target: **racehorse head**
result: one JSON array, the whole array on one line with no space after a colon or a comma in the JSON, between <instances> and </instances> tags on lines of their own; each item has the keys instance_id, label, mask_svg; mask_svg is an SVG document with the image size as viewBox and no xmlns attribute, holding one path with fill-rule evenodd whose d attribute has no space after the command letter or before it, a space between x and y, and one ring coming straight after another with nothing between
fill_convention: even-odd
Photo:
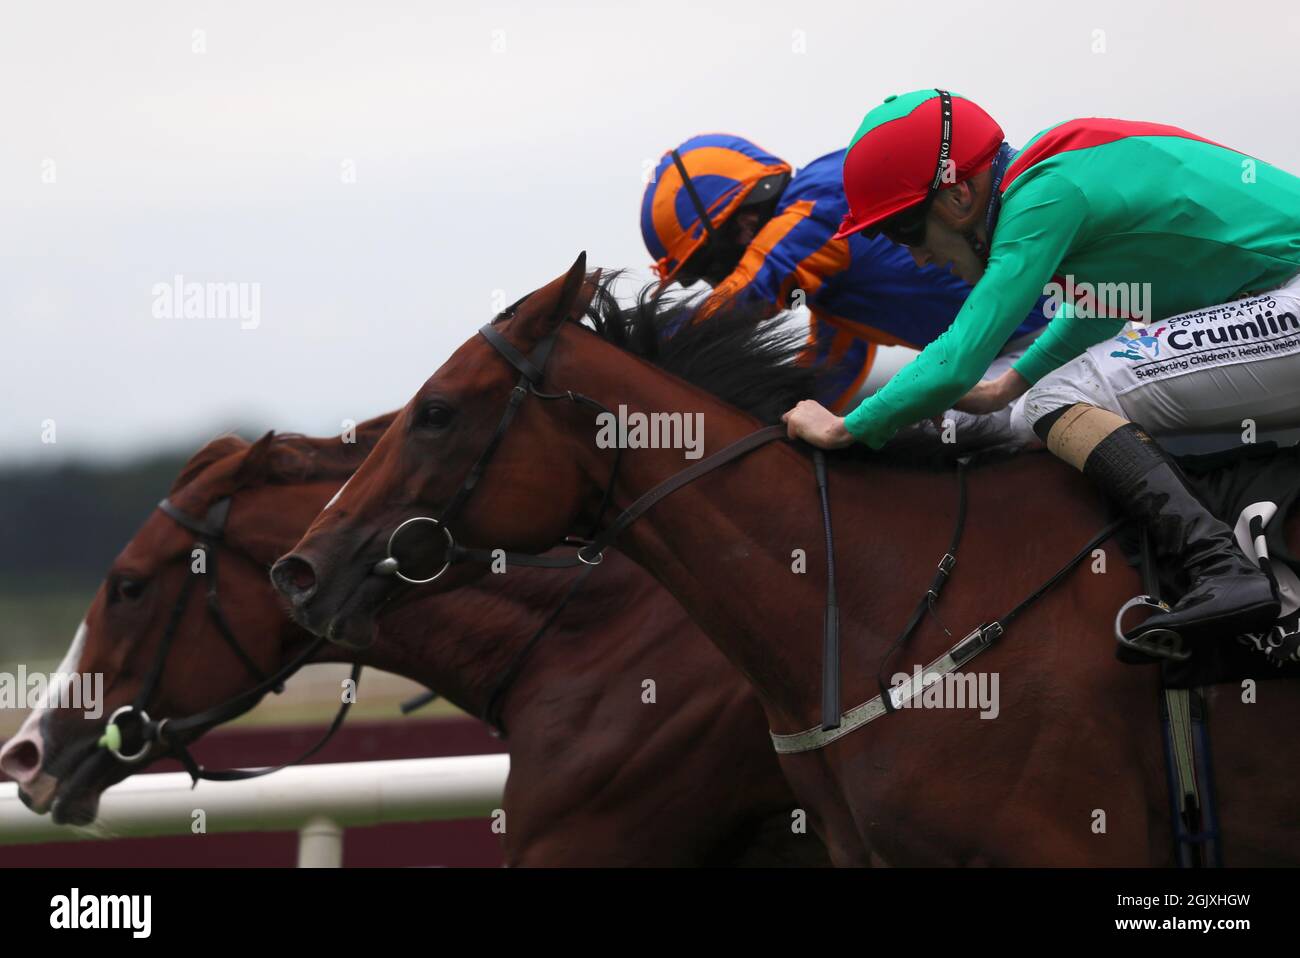
<instances>
[{"instance_id":1,"label":"racehorse head","mask_svg":"<svg viewBox=\"0 0 1300 958\"><path fill-rule=\"evenodd\" d=\"M18 783L23 800L36 812L52 811L57 822L79 824L94 821L102 791L162 755L160 747L140 740L137 711L130 709L116 721L123 740L118 749L130 762L115 758L102 741L111 716L126 705L145 712L153 721L196 715L254 687L311 638L286 618L279 597L267 587L266 570L286 542L293 542L321 505L337 490L386 423L360 425L356 445L320 441L320 450L308 450L305 436L287 443L269 433L253 444L229 435L211 442L190 459L170 491L166 504L155 510L112 563L58 671L65 675L103 675L103 700L92 710L47 697L0 752L0 768ZM292 496L281 495L282 482L308 476Z\"/></svg>"},{"instance_id":2,"label":"racehorse head","mask_svg":"<svg viewBox=\"0 0 1300 958\"><path fill-rule=\"evenodd\" d=\"M567 273L516 303L458 349L409 401L337 498L272 570L273 582L292 603L295 617L307 629L345 645L368 641L378 608L398 606L396 568L413 581L432 580L458 548L535 553L551 548L569 534L589 531L600 519L618 459L617 451L598 441L601 418L619 400L620 374L652 385L664 380L656 365L714 393L714 398L679 380L674 395L719 409L718 397L743 408L729 411L750 430L755 414L772 422L796 400L814 394L815 372L792 361L802 344L799 334L764 323L754 309L713 312L706 322L690 323L690 307L643 296L636 307L622 312L600 274L587 275L582 255ZM581 392L603 375L602 397Z\"/></svg>"},{"instance_id":3,"label":"racehorse head","mask_svg":"<svg viewBox=\"0 0 1300 958\"><path fill-rule=\"evenodd\" d=\"M408 519L438 511L450 501L493 435L518 374L485 343L471 341L463 345L399 412L389 429L337 498L321 513L293 552L276 563L271 575L278 589L291 601L296 619L308 629L348 646L371 642L374 628L373 612L402 584L395 577L372 574L372 567L385 556L391 531ZM548 518L520 547L541 551L561 538L582 505L584 486L579 457L564 443L556 442L555 431L534 402L521 402L513 425L503 438L455 526L475 535L461 540L490 547L510 538L515 516L539 501L549 502ZM565 321L580 319L597 288L586 276L583 256L568 273L528 296L499 316L493 324L526 353ZM395 543L404 571L419 579L437 568L443 556L441 535L410 535Z\"/></svg>"}]
</instances>

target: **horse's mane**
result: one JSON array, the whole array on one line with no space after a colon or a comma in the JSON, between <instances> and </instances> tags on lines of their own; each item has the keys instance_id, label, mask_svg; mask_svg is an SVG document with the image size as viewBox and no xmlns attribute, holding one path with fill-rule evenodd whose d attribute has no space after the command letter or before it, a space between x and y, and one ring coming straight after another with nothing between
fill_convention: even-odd
<instances>
[{"instance_id":1,"label":"horse's mane","mask_svg":"<svg viewBox=\"0 0 1300 958\"><path fill-rule=\"evenodd\" d=\"M688 382L766 423L774 423L798 401L816 394L820 371L797 361L807 342L804 331L789 323L789 313L771 314L764 304L732 300L713 310L707 318L695 322L704 297L697 296L668 296L654 286L644 287L630 306L619 302L611 289L621 273L602 273L584 319L599 338Z\"/></svg>"},{"instance_id":2,"label":"horse's mane","mask_svg":"<svg viewBox=\"0 0 1300 958\"><path fill-rule=\"evenodd\" d=\"M246 440L232 433L220 436L208 442L195 453L185 464L169 490L169 495L174 495L192 482L213 464L235 454L243 454L251 444Z\"/></svg>"},{"instance_id":3,"label":"horse's mane","mask_svg":"<svg viewBox=\"0 0 1300 958\"><path fill-rule=\"evenodd\" d=\"M391 413L357 424L354 442L344 443L340 436L314 437L296 433L276 433L271 439L264 468L242 484L294 484L312 481L345 480L354 472L396 415ZM169 494L173 496L196 480L215 464L246 455L254 443L234 434L226 434L208 442L189 459L172 485Z\"/></svg>"},{"instance_id":4,"label":"horse's mane","mask_svg":"<svg viewBox=\"0 0 1300 958\"><path fill-rule=\"evenodd\" d=\"M607 342L677 376L767 423L775 423L801 400L816 397L824 372L799 361L808 339L801 324L791 323L789 311L772 315L764 303L733 299L723 301L704 319L694 322L705 296L667 296L653 285L642 288L632 306L622 305L611 291L621 272L605 273L594 279L597 289L585 317L595 333ZM958 458L973 451L930 438L897 441L878 452L858 443L834 456L899 465L949 469Z\"/></svg>"},{"instance_id":5,"label":"horse's mane","mask_svg":"<svg viewBox=\"0 0 1300 958\"><path fill-rule=\"evenodd\" d=\"M344 443L339 436L327 437L313 437L295 433L276 433L269 451L265 482L290 484L320 480L347 479L356 470L396 415L391 413L356 425L355 442Z\"/></svg>"}]
</instances>

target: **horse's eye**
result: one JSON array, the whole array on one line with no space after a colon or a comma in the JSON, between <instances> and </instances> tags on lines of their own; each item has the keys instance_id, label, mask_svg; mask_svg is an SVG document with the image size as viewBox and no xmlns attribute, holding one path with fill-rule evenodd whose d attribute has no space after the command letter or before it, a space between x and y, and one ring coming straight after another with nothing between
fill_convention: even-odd
<instances>
[{"instance_id":1,"label":"horse's eye","mask_svg":"<svg viewBox=\"0 0 1300 958\"><path fill-rule=\"evenodd\" d=\"M139 598L145 592L146 580L122 577L115 580L112 593L114 600L122 600L131 601Z\"/></svg>"},{"instance_id":2,"label":"horse's eye","mask_svg":"<svg viewBox=\"0 0 1300 958\"><path fill-rule=\"evenodd\" d=\"M430 402L422 407L419 419L419 424L425 427L437 429L443 428L449 425L454 416L454 410L440 402Z\"/></svg>"}]
</instances>

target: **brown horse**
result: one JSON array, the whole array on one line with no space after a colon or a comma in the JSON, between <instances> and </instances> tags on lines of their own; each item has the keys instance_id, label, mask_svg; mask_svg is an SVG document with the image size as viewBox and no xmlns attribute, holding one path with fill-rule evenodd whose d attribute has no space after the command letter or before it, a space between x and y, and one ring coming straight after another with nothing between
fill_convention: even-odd
<instances>
[{"instance_id":1,"label":"brown horse","mask_svg":"<svg viewBox=\"0 0 1300 958\"><path fill-rule=\"evenodd\" d=\"M1085 562L1031 608L974 666L1000 679L999 710L986 721L972 708L913 709L889 715L819 750L782 757L782 767L837 863L1108 865L1170 864L1173 858L1164 765L1156 716L1157 672L1115 662L1111 629L1116 607L1139 590L1138 578L1111 545L1104 575ZM543 385L523 401L469 497L447 523L455 538L474 547L538 551L593 522L614 467L614 453L597 441L601 425L587 406L562 400L571 389L623 414L702 413L710 452L754 432L760 421L713 396L714 378L770 384L777 409L800 397L780 394L783 372L721 321L684 326L692 348L730 361L678 367L636 344L655 339L641 332L628 339L623 325L674 325L682 316L643 303L631 320L613 315L580 258L571 271L499 316L491 328L521 355L545 361ZM700 478L662 501L624 532L619 546L664 584L756 688L772 730L790 734L819 724L824 577L821 522L808 455L790 444L773 443ZM411 516L442 514L497 427L521 367L484 336L473 336L414 395L340 496L272 572L303 624L338 637L364 633L379 604L395 597L392 577L375 573L391 531ZM845 704L875 696L877 667L946 553L957 503L954 471L883 454L853 454L832 459L829 482L838 544ZM954 573L938 609L893 668L906 673L940 655L972 627L1001 615L1040 584L1109 521L1104 505L1083 480L1048 456L1028 454L970 470L969 516ZM1210 697L1225 858L1231 864L1300 862L1300 785L1288 773L1300 757L1289 731L1300 712L1300 693L1292 682L1262 685L1256 704L1244 704L1236 686L1215 687ZM612 486L615 506L624 506L684 469L682 449L625 447ZM800 575L795 549L808 555L809 572ZM549 358L534 350L550 341Z\"/></svg>"},{"instance_id":2,"label":"brown horse","mask_svg":"<svg viewBox=\"0 0 1300 958\"><path fill-rule=\"evenodd\" d=\"M511 765L505 798L505 859L512 865L624 865L827 864L826 852L814 834L792 830L793 799L767 743L761 711L744 681L695 630L678 605L628 559L612 555L537 647L502 701ZM164 630L189 572L194 535L156 510L114 562L61 669L105 673L105 714L93 722L70 708L35 712L0 754L0 767L18 782L28 806L67 822L93 821L103 789L141 767L117 763L95 745L108 715L134 698L157 655ZM187 516L203 517L215 502L230 496L232 504L219 557L218 595L233 634L259 671L269 674L301 652L312 637L287 619L265 571L298 537L378 438L392 416L360 426L356 443L269 435L252 445L231 436L210 443L191 460L171 491L170 501ZM493 684L569 585L570 573L535 570L511 575L508 587L496 576L479 577L451 595L425 594L386 620L376 642L361 653L331 647L321 661L357 661L416 679L473 714L483 715ZM254 686L251 671L225 643L197 597L190 598L148 712L153 718L193 716ZM656 702L644 703L646 677L657 678Z\"/></svg>"}]
</instances>

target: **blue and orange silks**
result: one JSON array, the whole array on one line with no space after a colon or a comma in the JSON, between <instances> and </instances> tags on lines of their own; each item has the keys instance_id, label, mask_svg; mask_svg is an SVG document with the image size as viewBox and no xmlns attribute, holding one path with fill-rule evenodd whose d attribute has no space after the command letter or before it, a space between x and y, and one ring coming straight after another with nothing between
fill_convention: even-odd
<instances>
[{"instance_id":1,"label":"blue and orange silks","mask_svg":"<svg viewBox=\"0 0 1300 958\"><path fill-rule=\"evenodd\" d=\"M840 412L859 391L870 370L878 345L900 345L920 350L949 327L972 288L943 268L917 267L908 251L884 238L855 234L845 239L833 239L847 210L841 174L845 150L822 156L797 172L780 196L774 214L755 237L733 273L719 285L701 307L701 318L731 298L769 303L773 311L806 305L812 313L807 358L826 370L821 402ZM735 210L760 178L790 167L742 138L712 133L687 140L678 150L715 228ZM669 153L663 156L643 200L641 226L647 247L656 258L658 275L667 282L708 237ZM1045 325L1048 318L1036 308L1007 339L1013 341Z\"/></svg>"}]
</instances>

